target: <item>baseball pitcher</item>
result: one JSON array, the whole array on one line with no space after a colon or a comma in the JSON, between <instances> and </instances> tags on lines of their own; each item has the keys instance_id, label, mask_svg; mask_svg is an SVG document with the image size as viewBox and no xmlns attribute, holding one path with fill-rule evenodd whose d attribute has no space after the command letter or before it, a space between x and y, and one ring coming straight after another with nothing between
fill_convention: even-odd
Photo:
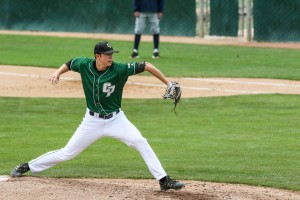
<instances>
[{"instance_id":1,"label":"baseball pitcher","mask_svg":"<svg viewBox=\"0 0 300 200\"><path fill-rule=\"evenodd\" d=\"M119 63L113 61L113 54L118 52L113 49L111 43L104 41L96 44L94 48L94 58L75 58L68 61L61 66L48 80L53 84L57 84L62 74L71 70L80 73L87 106L85 115L81 123L78 127L74 134L63 148L53 151L47 153L26 163L19 164L10 174L14 177L19 177L26 172L38 173L54 166L61 162L72 159L97 140L103 137L110 137L118 140L137 150L140 154L154 178L159 181L160 189L164 191L169 189L173 189L177 190L183 188L185 184L170 178L165 171L155 153L146 140L139 131L126 117L124 113L121 109L121 104L123 89L128 77L142 72L147 71L164 83L167 87L164 97L174 99L175 107L180 98L181 89L177 82L168 82L166 78L156 67L147 62L141 62Z\"/></svg>"}]
</instances>

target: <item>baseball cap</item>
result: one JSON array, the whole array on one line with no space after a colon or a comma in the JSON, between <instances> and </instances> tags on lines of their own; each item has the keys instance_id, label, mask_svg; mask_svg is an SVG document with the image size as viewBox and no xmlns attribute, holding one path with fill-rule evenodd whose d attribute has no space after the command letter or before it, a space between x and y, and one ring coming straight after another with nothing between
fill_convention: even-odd
<instances>
[{"instance_id":1,"label":"baseball cap","mask_svg":"<svg viewBox=\"0 0 300 200\"><path fill-rule=\"evenodd\" d=\"M102 42L97 43L94 48L94 54L104 54L119 53L119 51L114 50L111 44L112 43L110 43L106 41L102 41Z\"/></svg>"}]
</instances>

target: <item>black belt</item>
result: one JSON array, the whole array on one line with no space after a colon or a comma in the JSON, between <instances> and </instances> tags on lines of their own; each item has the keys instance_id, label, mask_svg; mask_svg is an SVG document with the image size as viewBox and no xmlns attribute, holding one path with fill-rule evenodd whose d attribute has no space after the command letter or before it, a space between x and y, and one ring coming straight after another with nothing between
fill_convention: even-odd
<instances>
[{"instance_id":1,"label":"black belt","mask_svg":"<svg viewBox=\"0 0 300 200\"><path fill-rule=\"evenodd\" d=\"M89 111L89 113L92 117L93 116L104 119L109 119L113 117L114 115L115 113L115 115L119 113L121 111L119 109L116 111L106 115L101 115L103 114L96 113L92 111Z\"/></svg>"}]
</instances>

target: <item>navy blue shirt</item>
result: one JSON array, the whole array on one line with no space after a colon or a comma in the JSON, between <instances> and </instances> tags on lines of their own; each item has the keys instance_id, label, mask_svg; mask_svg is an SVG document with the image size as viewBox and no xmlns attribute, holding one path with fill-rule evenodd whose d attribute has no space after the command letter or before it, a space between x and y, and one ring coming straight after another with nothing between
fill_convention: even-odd
<instances>
[{"instance_id":1,"label":"navy blue shirt","mask_svg":"<svg viewBox=\"0 0 300 200\"><path fill-rule=\"evenodd\" d=\"M157 13L159 12L163 12L164 2L164 0L134 0L134 11L143 12L153 12Z\"/></svg>"}]
</instances>

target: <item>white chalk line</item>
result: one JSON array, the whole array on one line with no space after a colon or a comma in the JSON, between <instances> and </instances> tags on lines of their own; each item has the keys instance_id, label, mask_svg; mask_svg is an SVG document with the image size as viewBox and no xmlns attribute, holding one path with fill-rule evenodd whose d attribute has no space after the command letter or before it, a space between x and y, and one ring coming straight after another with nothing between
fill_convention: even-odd
<instances>
[{"instance_id":1,"label":"white chalk line","mask_svg":"<svg viewBox=\"0 0 300 200\"><path fill-rule=\"evenodd\" d=\"M250 94L248 93L256 94L260 94L271 93L271 92L253 91L238 90L224 89L209 88L205 87L195 87L181 86L181 88L186 89L196 90L205 91L217 91L233 93L241 93ZM161 87L165 88L167 86L160 84L152 84L148 83L134 82L126 82L133 85L149 86L156 87Z\"/></svg>"},{"instance_id":2,"label":"white chalk line","mask_svg":"<svg viewBox=\"0 0 300 200\"><path fill-rule=\"evenodd\" d=\"M49 77L37 75L25 74L20 73L4 72L0 72L0 75L16 76L22 77L26 77L39 78L46 78L48 79ZM62 77L59 79L66 80L81 80L79 79L69 77Z\"/></svg>"},{"instance_id":3,"label":"white chalk line","mask_svg":"<svg viewBox=\"0 0 300 200\"><path fill-rule=\"evenodd\" d=\"M4 175L0 175L0 182L4 182L9 180L10 178L10 176Z\"/></svg>"},{"instance_id":4,"label":"white chalk line","mask_svg":"<svg viewBox=\"0 0 300 200\"><path fill-rule=\"evenodd\" d=\"M295 84L295 85L280 83L274 83L258 82L252 82L232 80L225 80L213 79L197 78L183 78L181 79L191 80L207 82L211 82L228 83L235 83L240 84L257 85L262 85L271 86L288 87L293 87L300 88L300 85Z\"/></svg>"},{"instance_id":5,"label":"white chalk line","mask_svg":"<svg viewBox=\"0 0 300 200\"><path fill-rule=\"evenodd\" d=\"M181 78L183 79L199 81L213 82L228 83L233 83L244 84L263 85L274 86L295 87L300 87L300 85L279 84L275 83L271 83L253 82L245 82L241 81L225 80L212 79L196 78ZM219 91L223 92L249 94L249 93L254 94L264 94L273 93L275 92L261 91L251 91L241 90L223 89L204 87L194 87L182 86L183 89L197 90L202 91ZM49 78L45 76L26 74L21 73L5 72L0 72L0 75L15 76L25 77L40 78L45 78ZM165 87L165 85L161 84L156 84L137 82L127 82L128 84L135 85L147 86L156 87ZM80 80L80 79L68 77L61 77L61 80Z\"/></svg>"}]
</instances>

